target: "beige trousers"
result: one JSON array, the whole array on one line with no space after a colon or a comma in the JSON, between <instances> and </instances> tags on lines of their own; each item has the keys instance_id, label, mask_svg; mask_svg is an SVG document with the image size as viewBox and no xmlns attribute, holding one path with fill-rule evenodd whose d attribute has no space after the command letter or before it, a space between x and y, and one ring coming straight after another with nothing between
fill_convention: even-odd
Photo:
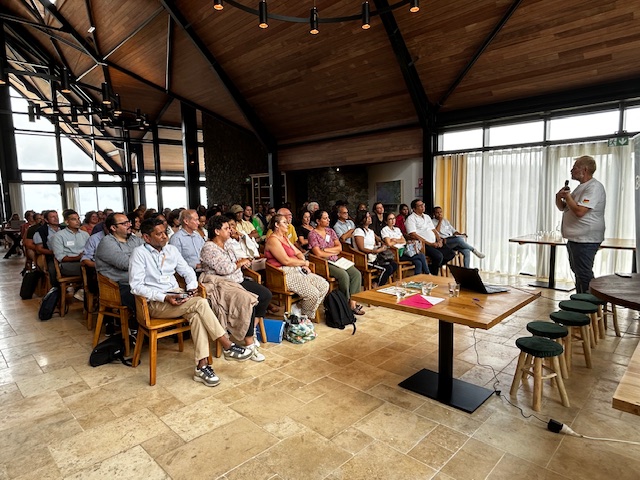
<instances>
[{"instance_id":1,"label":"beige trousers","mask_svg":"<svg viewBox=\"0 0 640 480\"><path fill-rule=\"evenodd\" d=\"M226 333L213 312L210 307L207 299L200 297L194 297L189 299L182 305L175 306L165 302L149 301L149 312L152 317L161 318L175 318L183 316L188 320L191 327L191 332L194 345L196 365L200 359L208 357L210 352L209 337L214 340L222 336Z\"/></svg>"}]
</instances>

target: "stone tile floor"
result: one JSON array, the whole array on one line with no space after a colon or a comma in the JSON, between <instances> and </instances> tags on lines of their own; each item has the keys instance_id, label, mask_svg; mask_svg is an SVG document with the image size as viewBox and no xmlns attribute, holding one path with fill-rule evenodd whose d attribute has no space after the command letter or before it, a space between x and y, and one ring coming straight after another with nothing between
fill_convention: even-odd
<instances>
[{"instance_id":1,"label":"stone tile floor","mask_svg":"<svg viewBox=\"0 0 640 480\"><path fill-rule=\"evenodd\" d=\"M437 322L429 319L370 306L358 322L357 335L317 325L318 339L306 345L266 344L262 350L268 358L264 363L213 361L222 382L216 389L192 381L192 350L189 342L181 354L171 340L160 342L157 386L149 387L146 348L139 368L114 364L93 368L87 365L92 337L83 322L80 303L74 302L68 315L45 322L37 321L38 298L25 302L18 297L22 259L16 258L0 263L0 479L113 479L117 478L180 479L419 479L636 479L640 470L640 447L557 435L547 431L544 423L530 415L531 385L522 386L512 402L522 408L527 418L506 402L518 352L514 340L526 334L526 322L545 318L567 294L545 290L542 297L487 332L455 326L455 375L472 382L500 389L506 396L493 396L471 416L399 388L398 382L423 367L437 368ZM566 383L572 407L562 407L555 391L547 385L539 420L557 419L585 435L640 441L640 418L611 408L611 397L639 340L638 314L620 308L621 339L610 330L594 352L594 369L587 370L580 355L575 357L572 375ZM527 277L495 277L503 283L526 286Z\"/></svg>"}]
</instances>

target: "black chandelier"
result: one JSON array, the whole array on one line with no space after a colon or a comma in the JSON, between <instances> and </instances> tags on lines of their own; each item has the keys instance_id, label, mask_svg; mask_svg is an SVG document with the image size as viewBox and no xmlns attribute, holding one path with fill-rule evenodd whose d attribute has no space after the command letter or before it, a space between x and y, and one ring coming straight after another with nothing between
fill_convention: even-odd
<instances>
[{"instance_id":1,"label":"black chandelier","mask_svg":"<svg viewBox=\"0 0 640 480\"><path fill-rule=\"evenodd\" d=\"M267 4L267 0L259 0L258 9L251 8L235 0L214 0L214 9L220 11L224 9L225 2L234 7L256 16L259 18L258 26L263 29L268 28L270 19L293 23L304 23L309 22L310 29L309 33L315 35L319 33L319 23L340 23L354 21L362 21L362 29L369 29L371 17L377 16L392 11L405 5L410 5L409 11L414 13L419 11L419 0L401 0L387 8L375 11L371 11L369 1L365 0L362 4L362 9L360 13L354 15L339 17L322 17L319 12L314 0L313 6L310 10L309 17L300 17L280 15L268 12Z\"/></svg>"}]
</instances>

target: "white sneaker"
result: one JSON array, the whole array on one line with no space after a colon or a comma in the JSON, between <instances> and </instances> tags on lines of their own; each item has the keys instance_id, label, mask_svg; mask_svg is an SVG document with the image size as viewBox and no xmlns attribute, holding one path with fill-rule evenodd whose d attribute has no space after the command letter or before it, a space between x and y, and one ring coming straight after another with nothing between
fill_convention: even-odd
<instances>
[{"instance_id":1,"label":"white sneaker","mask_svg":"<svg viewBox=\"0 0 640 480\"><path fill-rule=\"evenodd\" d=\"M74 298L80 301L84 301L84 291L83 289L79 289L73 294Z\"/></svg>"},{"instance_id":2,"label":"white sneaker","mask_svg":"<svg viewBox=\"0 0 640 480\"><path fill-rule=\"evenodd\" d=\"M264 361L266 357L259 351L258 346L256 343L253 344L246 347L245 348L252 351L252 354L250 358L253 361L258 362L262 362Z\"/></svg>"},{"instance_id":3,"label":"white sneaker","mask_svg":"<svg viewBox=\"0 0 640 480\"><path fill-rule=\"evenodd\" d=\"M260 342L258 339L258 327L256 327L254 331L254 344L258 347L260 347Z\"/></svg>"},{"instance_id":4,"label":"white sneaker","mask_svg":"<svg viewBox=\"0 0 640 480\"><path fill-rule=\"evenodd\" d=\"M196 367L193 378L195 381L203 383L205 386L214 387L218 385L220 381L218 377L213 370L210 365L206 365L201 368Z\"/></svg>"},{"instance_id":5,"label":"white sneaker","mask_svg":"<svg viewBox=\"0 0 640 480\"><path fill-rule=\"evenodd\" d=\"M485 258L486 255L483 253L475 249L471 252L479 258L481 259Z\"/></svg>"}]
</instances>

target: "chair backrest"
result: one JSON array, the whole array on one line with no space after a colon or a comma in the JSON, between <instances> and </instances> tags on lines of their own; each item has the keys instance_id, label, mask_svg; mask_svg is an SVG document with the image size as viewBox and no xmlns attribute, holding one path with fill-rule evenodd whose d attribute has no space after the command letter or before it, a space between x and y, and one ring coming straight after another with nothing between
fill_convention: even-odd
<instances>
[{"instance_id":1,"label":"chair backrest","mask_svg":"<svg viewBox=\"0 0 640 480\"><path fill-rule=\"evenodd\" d=\"M310 253L308 257L309 262L314 263L316 273L324 278L328 281L330 281L331 277L329 272L329 268L327 259L319 257Z\"/></svg>"},{"instance_id":2,"label":"chair backrest","mask_svg":"<svg viewBox=\"0 0 640 480\"><path fill-rule=\"evenodd\" d=\"M138 324L148 328L150 325L150 316L148 307L148 303L146 298L139 295L134 295L136 304L136 317Z\"/></svg>"},{"instance_id":3,"label":"chair backrest","mask_svg":"<svg viewBox=\"0 0 640 480\"><path fill-rule=\"evenodd\" d=\"M343 250L353 255L353 261L357 269L362 270L369 270L367 255L364 253L357 250L353 247L346 243L342 243Z\"/></svg>"},{"instance_id":4,"label":"chair backrest","mask_svg":"<svg viewBox=\"0 0 640 480\"><path fill-rule=\"evenodd\" d=\"M289 293L286 281L286 277L283 271L279 268L274 266L267 263L265 268L266 278L266 285L272 292L277 293Z\"/></svg>"},{"instance_id":5,"label":"chair backrest","mask_svg":"<svg viewBox=\"0 0 640 480\"><path fill-rule=\"evenodd\" d=\"M122 307L120 292L118 283L99 273L97 275L100 303L110 307L117 308Z\"/></svg>"}]
</instances>

